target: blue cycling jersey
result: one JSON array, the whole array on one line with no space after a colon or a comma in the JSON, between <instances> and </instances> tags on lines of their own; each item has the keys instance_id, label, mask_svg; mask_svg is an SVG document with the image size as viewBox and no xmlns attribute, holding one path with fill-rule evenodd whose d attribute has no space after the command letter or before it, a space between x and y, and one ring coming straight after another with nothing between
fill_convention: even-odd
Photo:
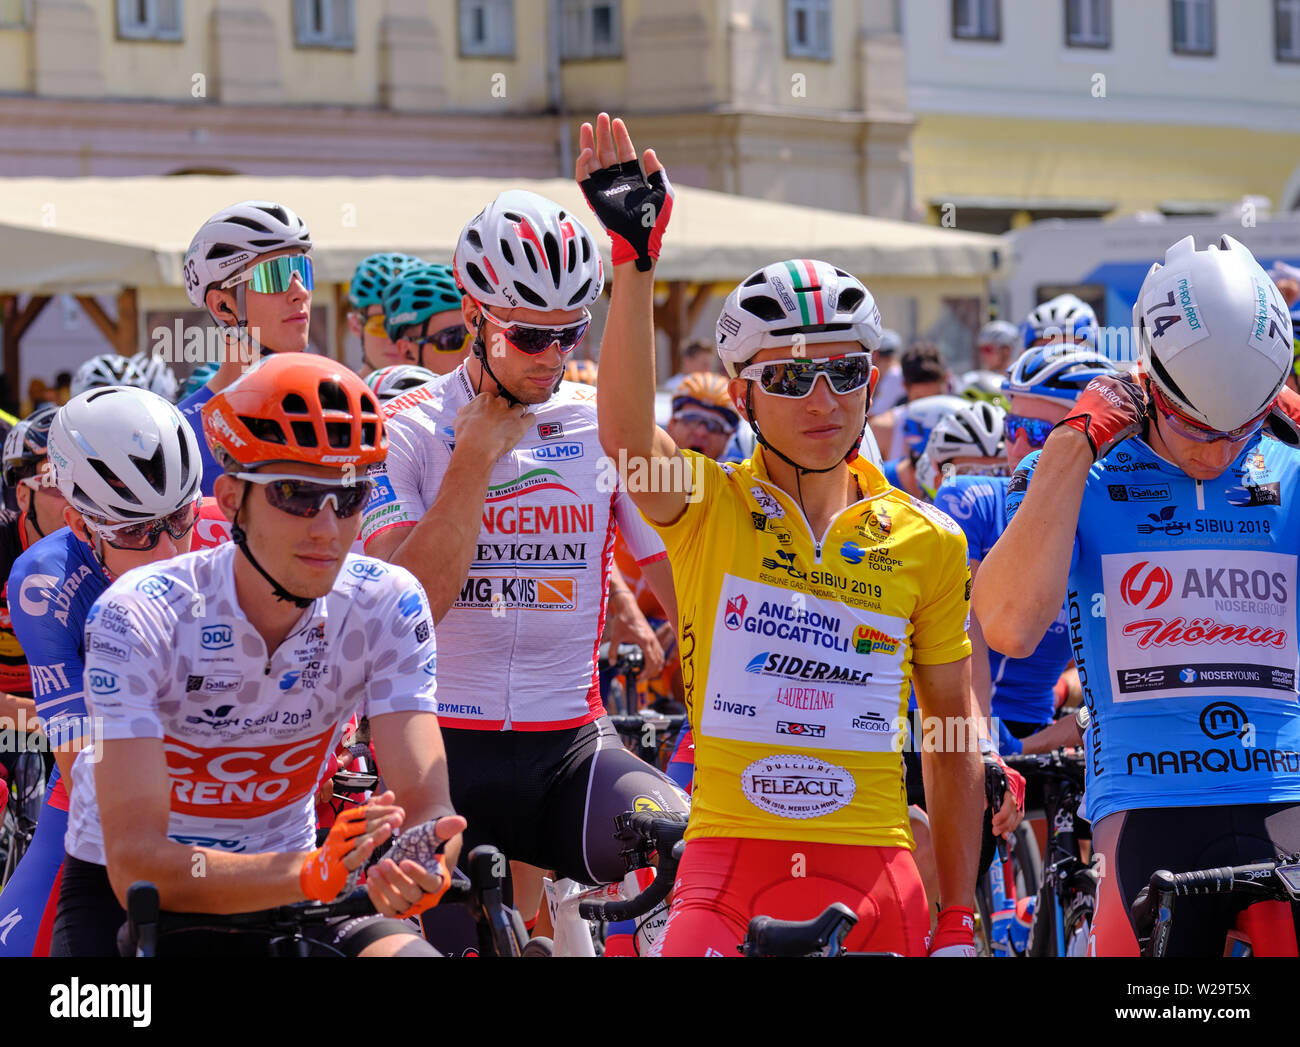
<instances>
[{"instance_id":1,"label":"blue cycling jersey","mask_svg":"<svg viewBox=\"0 0 1300 1047\"><path fill-rule=\"evenodd\" d=\"M1028 658L1013 658L990 649L989 657L992 686L992 714L1000 719L1031 724L1047 724L1052 720L1055 706L1054 685L1072 658L1064 607ZM1006 498L1010 477L957 476L941 485L934 503L953 518L966 534L970 561L982 561L1007 527Z\"/></svg>"},{"instance_id":2,"label":"blue cycling jersey","mask_svg":"<svg viewBox=\"0 0 1300 1047\"><path fill-rule=\"evenodd\" d=\"M177 409L190 425L196 436L203 467L201 486L201 494L206 497L212 497L216 477L222 474L222 469L215 459L208 445L203 430L201 413L202 407L215 395L204 385L177 403Z\"/></svg>"},{"instance_id":3,"label":"blue cycling jersey","mask_svg":"<svg viewBox=\"0 0 1300 1047\"><path fill-rule=\"evenodd\" d=\"M68 528L63 528L35 543L17 559L9 579L10 609L14 630L27 656L37 712L52 743L59 745L82 737L86 710L83 687L85 618L91 606L110 583L89 545L77 538Z\"/></svg>"},{"instance_id":4,"label":"blue cycling jersey","mask_svg":"<svg viewBox=\"0 0 1300 1047\"><path fill-rule=\"evenodd\" d=\"M1123 443L1090 470L1085 486L1069 571L1066 605L1070 640L1092 721L1084 740L1088 752L1086 802L1091 819L1129 809L1300 801L1300 706L1297 702L1297 549L1300 545L1300 453L1262 434L1249 441L1232 465L1215 481L1195 481L1136 438ZM1026 458L1008 486L1008 517L1018 508L1038 460L1037 452Z\"/></svg>"},{"instance_id":5,"label":"blue cycling jersey","mask_svg":"<svg viewBox=\"0 0 1300 1047\"><path fill-rule=\"evenodd\" d=\"M899 460L895 459L883 463L881 470L886 479L892 486L901 488L901 483L898 472L898 468Z\"/></svg>"},{"instance_id":6,"label":"blue cycling jersey","mask_svg":"<svg viewBox=\"0 0 1300 1047\"><path fill-rule=\"evenodd\" d=\"M13 628L28 659L37 712L52 743L61 744L82 737L89 741L83 685L85 654L84 635L87 612L110 582L88 546L65 527L36 542L17 559L8 580ZM46 955L57 895L58 875L63 862L68 800L57 765L52 770L35 835L4 891L0 914L0 957Z\"/></svg>"}]
</instances>

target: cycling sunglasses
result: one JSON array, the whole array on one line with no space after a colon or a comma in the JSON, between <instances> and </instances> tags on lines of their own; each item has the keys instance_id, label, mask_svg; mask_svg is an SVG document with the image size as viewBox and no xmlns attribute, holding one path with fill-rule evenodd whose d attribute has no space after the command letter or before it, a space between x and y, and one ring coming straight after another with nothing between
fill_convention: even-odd
<instances>
[{"instance_id":1,"label":"cycling sunglasses","mask_svg":"<svg viewBox=\"0 0 1300 1047\"><path fill-rule=\"evenodd\" d=\"M298 276L304 289L310 291L314 289L314 270L310 258L304 255L278 257L258 264L224 282L221 287L225 289L246 282L254 292L266 294L280 294L289 290L294 276Z\"/></svg>"},{"instance_id":2,"label":"cycling sunglasses","mask_svg":"<svg viewBox=\"0 0 1300 1047\"><path fill-rule=\"evenodd\" d=\"M1148 384L1152 394L1152 402L1170 428L1184 438L1200 443L1210 443L1226 440L1233 443L1241 442L1249 438L1259 431L1273 406L1272 402L1256 417L1243 425L1229 431L1211 430L1189 419L1176 409L1153 382Z\"/></svg>"},{"instance_id":3,"label":"cycling sunglasses","mask_svg":"<svg viewBox=\"0 0 1300 1047\"><path fill-rule=\"evenodd\" d=\"M179 540L191 531L198 518L200 504L197 500L164 517L136 523L122 524L111 524L86 517L87 527L114 548L130 551L147 551L156 548L165 529L174 540Z\"/></svg>"},{"instance_id":4,"label":"cycling sunglasses","mask_svg":"<svg viewBox=\"0 0 1300 1047\"><path fill-rule=\"evenodd\" d=\"M1005 440L1009 444L1015 441L1023 434L1030 448L1042 448L1056 423L1044 419L1027 417L1008 413L1004 419L1004 430Z\"/></svg>"},{"instance_id":5,"label":"cycling sunglasses","mask_svg":"<svg viewBox=\"0 0 1300 1047\"><path fill-rule=\"evenodd\" d=\"M467 327L461 323L429 335L403 335L400 340L409 341L421 351L428 345L432 345L435 351L442 353L458 353L463 349L468 333Z\"/></svg>"},{"instance_id":6,"label":"cycling sunglasses","mask_svg":"<svg viewBox=\"0 0 1300 1047\"><path fill-rule=\"evenodd\" d=\"M386 318L385 314L379 313L364 319L363 328L364 334L388 340L388 336L386 328Z\"/></svg>"},{"instance_id":7,"label":"cycling sunglasses","mask_svg":"<svg viewBox=\"0 0 1300 1047\"><path fill-rule=\"evenodd\" d=\"M809 396L818 377L824 374L836 394L846 394L860 389L869 382L872 364L870 353L862 352L822 359L788 359L750 365L741 370L738 377L758 381L763 390L772 395L791 398L803 398Z\"/></svg>"},{"instance_id":8,"label":"cycling sunglasses","mask_svg":"<svg viewBox=\"0 0 1300 1047\"><path fill-rule=\"evenodd\" d=\"M725 435L730 435L735 432L735 426L727 424L719 418L701 411L687 409L673 415L673 420L683 425L695 426L703 428L709 433L716 436Z\"/></svg>"},{"instance_id":9,"label":"cycling sunglasses","mask_svg":"<svg viewBox=\"0 0 1300 1047\"><path fill-rule=\"evenodd\" d=\"M590 324L591 314L584 308L584 317L575 323L558 327L542 327L516 322L502 321L480 304L481 312L498 328L506 341L519 351L531 356L539 355L547 350L551 345L556 344L563 355L571 352L582 340Z\"/></svg>"},{"instance_id":10,"label":"cycling sunglasses","mask_svg":"<svg viewBox=\"0 0 1300 1047\"><path fill-rule=\"evenodd\" d=\"M233 473L235 478L262 486L271 506L296 517L313 518L324 508L326 502L332 500L334 513L338 519L346 519L355 515L368 500L373 484L371 479L328 481L324 482L291 475L252 473Z\"/></svg>"}]
</instances>

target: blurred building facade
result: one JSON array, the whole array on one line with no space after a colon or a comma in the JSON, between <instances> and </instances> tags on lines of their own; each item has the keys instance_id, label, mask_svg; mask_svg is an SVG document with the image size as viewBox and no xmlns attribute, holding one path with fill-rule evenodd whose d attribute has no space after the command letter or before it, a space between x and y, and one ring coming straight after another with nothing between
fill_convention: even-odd
<instances>
[{"instance_id":1,"label":"blurred building facade","mask_svg":"<svg viewBox=\"0 0 1300 1047\"><path fill-rule=\"evenodd\" d=\"M1151 211L1169 216L1217 214L1248 197L1267 197L1275 212L1300 208L1300 0L906 0L902 29L907 61L908 106L917 119L912 141L915 199L930 221L975 231L1000 233L1041 218L1099 217ZM1246 210L1265 208L1261 199Z\"/></svg>"},{"instance_id":2,"label":"blurred building facade","mask_svg":"<svg viewBox=\"0 0 1300 1047\"><path fill-rule=\"evenodd\" d=\"M557 175L571 172L577 125L600 109L637 116L632 130L647 144L654 144L678 181L718 190L900 218L910 207L903 51L896 0L0 0L0 175L126 175L188 173Z\"/></svg>"}]
</instances>

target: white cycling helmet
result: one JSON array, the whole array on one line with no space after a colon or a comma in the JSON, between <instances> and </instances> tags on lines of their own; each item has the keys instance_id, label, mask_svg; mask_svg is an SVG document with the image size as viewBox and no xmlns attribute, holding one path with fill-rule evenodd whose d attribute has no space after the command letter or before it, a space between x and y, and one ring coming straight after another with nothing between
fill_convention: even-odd
<instances>
[{"instance_id":1,"label":"white cycling helmet","mask_svg":"<svg viewBox=\"0 0 1300 1047\"><path fill-rule=\"evenodd\" d=\"M138 386L138 372L132 364L132 359L115 352L98 355L87 360L77 369L70 382L70 396L76 396L90 389L126 385Z\"/></svg>"},{"instance_id":2,"label":"white cycling helmet","mask_svg":"<svg viewBox=\"0 0 1300 1047\"><path fill-rule=\"evenodd\" d=\"M892 353L899 353L902 349L902 340L900 334L893 329L881 328L880 337L877 352L885 354Z\"/></svg>"},{"instance_id":3,"label":"white cycling helmet","mask_svg":"<svg viewBox=\"0 0 1300 1047\"><path fill-rule=\"evenodd\" d=\"M1280 391L1293 362L1292 327L1283 295L1244 245L1225 234L1217 245L1198 252L1190 235L1167 249L1163 263L1154 263L1143 282L1132 314L1143 373L1181 413L1210 429L1230 432L1263 414Z\"/></svg>"},{"instance_id":4,"label":"white cycling helmet","mask_svg":"<svg viewBox=\"0 0 1300 1047\"><path fill-rule=\"evenodd\" d=\"M427 369L413 365L401 364L383 368L372 373L365 380L382 405L402 394L436 379L437 375Z\"/></svg>"},{"instance_id":5,"label":"white cycling helmet","mask_svg":"<svg viewBox=\"0 0 1300 1047\"><path fill-rule=\"evenodd\" d=\"M299 248L310 251L312 244L310 233L302 219L282 204L264 201L246 201L222 210L207 220L195 235L186 253L183 269L186 292L193 306L204 310L207 290L245 268L248 263L261 256L292 248Z\"/></svg>"},{"instance_id":6,"label":"white cycling helmet","mask_svg":"<svg viewBox=\"0 0 1300 1047\"><path fill-rule=\"evenodd\" d=\"M142 351L131 358L131 362L139 376L139 382L124 383L145 388L174 403L177 398L179 383L171 366L164 360L146 351Z\"/></svg>"},{"instance_id":7,"label":"white cycling helmet","mask_svg":"<svg viewBox=\"0 0 1300 1047\"><path fill-rule=\"evenodd\" d=\"M462 229L454 257L454 270L461 288L479 303L504 309L527 308L548 311L565 311L588 307L598 299L604 286L603 265L596 245L585 225L559 205L535 193L519 190L504 191Z\"/></svg>"},{"instance_id":8,"label":"white cycling helmet","mask_svg":"<svg viewBox=\"0 0 1300 1047\"><path fill-rule=\"evenodd\" d=\"M978 332L976 339L976 346L990 345L1013 348L1020 347L1020 332L1014 324L1003 320L994 320L983 325Z\"/></svg>"},{"instance_id":9,"label":"white cycling helmet","mask_svg":"<svg viewBox=\"0 0 1300 1047\"><path fill-rule=\"evenodd\" d=\"M999 406L986 402L970 403L939 420L932 430L924 451L916 465L916 476L923 490L933 499L944 478L943 471L945 466L957 458L966 457L1003 458L1005 413ZM994 467L999 472L1005 472L1004 463Z\"/></svg>"},{"instance_id":10,"label":"white cycling helmet","mask_svg":"<svg viewBox=\"0 0 1300 1047\"><path fill-rule=\"evenodd\" d=\"M1081 342L1095 346L1097 330L1097 318L1091 306L1073 294L1067 293L1055 297L1031 310L1021 328L1024 348L1030 348L1039 340Z\"/></svg>"},{"instance_id":11,"label":"white cycling helmet","mask_svg":"<svg viewBox=\"0 0 1300 1047\"><path fill-rule=\"evenodd\" d=\"M752 274L727 296L716 326L717 351L729 376L735 378L742 367L764 348L852 341L860 342L867 351L875 353L882 340L881 317L873 297L865 286L852 275L824 261L797 259L770 264Z\"/></svg>"},{"instance_id":12,"label":"white cycling helmet","mask_svg":"<svg viewBox=\"0 0 1300 1047\"><path fill-rule=\"evenodd\" d=\"M940 394L915 400L902 405L904 442L911 460L915 462L926 447L933 429L944 418L970 405L971 401L956 395Z\"/></svg>"},{"instance_id":13,"label":"white cycling helmet","mask_svg":"<svg viewBox=\"0 0 1300 1047\"><path fill-rule=\"evenodd\" d=\"M141 389L116 387L91 390L72 399L59 410L52 424L47 447L59 490L75 509L94 518L114 523L147 520L166 516L199 497L203 465L195 433L176 408L157 394Z\"/></svg>"}]
</instances>

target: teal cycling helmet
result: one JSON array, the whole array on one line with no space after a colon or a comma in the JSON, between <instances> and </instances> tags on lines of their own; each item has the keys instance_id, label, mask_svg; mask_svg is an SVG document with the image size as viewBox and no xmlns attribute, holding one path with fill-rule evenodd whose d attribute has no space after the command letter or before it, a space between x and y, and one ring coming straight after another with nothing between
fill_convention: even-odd
<instances>
[{"instance_id":1,"label":"teal cycling helmet","mask_svg":"<svg viewBox=\"0 0 1300 1047\"><path fill-rule=\"evenodd\" d=\"M422 264L419 259L409 255L397 253L381 253L368 256L357 266L349 286L349 298L353 309L363 311L372 306L383 306L384 296L392 282L406 270Z\"/></svg>"},{"instance_id":2,"label":"teal cycling helmet","mask_svg":"<svg viewBox=\"0 0 1300 1047\"><path fill-rule=\"evenodd\" d=\"M432 315L453 311L459 313L463 294L457 286L453 270L448 265L421 263L404 271L389 286L380 303L384 309L386 330L390 340L395 341L402 330L410 325L423 325Z\"/></svg>"}]
</instances>

